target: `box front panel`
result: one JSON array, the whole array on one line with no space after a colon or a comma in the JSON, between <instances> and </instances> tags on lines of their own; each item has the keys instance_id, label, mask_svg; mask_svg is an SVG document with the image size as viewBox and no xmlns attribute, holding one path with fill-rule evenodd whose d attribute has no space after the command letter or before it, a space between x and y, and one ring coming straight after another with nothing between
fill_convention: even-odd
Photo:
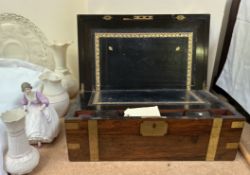
<instances>
[{"instance_id":1,"label":"box front panel","mask_svg":"<svg viewBox=\"0 0 250 175\"><path fill-rule=\"evenodd\" d=\"M180 120L176 119L152 120L132 119L124 120L84 120L66 121L66 131L69 160L74 161L109 161L150 160L218 160L222 161L229 160L234 160L237 153L240 138L244 122L244 120L236 117L231 117L227 118L218 118L220 125L216 124L217 119L206 119L196 120L190 119ZM147 122L150 123L150 130L145 136L141 129L142 124ZM158 124L166 123L166 127L163 133L161 129L154 133L155 127L157 130ZM90 127L90 121L97 124L93 127ZM97 136L92 134L96 132Z\"/></svg>"},{"instance_id":2,"label":"box front panel","mask_svg":"<svg viewBox=\"0 0 250 175\"><path fill-rule=\"evenodd\" d=\"M140 132L141 124L146 121L144 120L131 119L133 120L117 121L102 121L98 122L99 136L100 156L100 160L170 160L205 160L210 133L211 128L212 120L203 120L199 121L191 120L161 120L168 125L166 134L163 136L143 136ZM152 125L159 120L145 120L152 122Z\"/></svg>"},{"instance_id":3,"label":"box front panel","mask_svg":"<svg viewBox=\"0 0 250 175\"><path fill-rule=\"evenodd\" d=\"M127 120L98 120L98 160L103 161L116 161L120 160L124 161L131 160L206 160L207 146L209 141L211 128L212 124L212 120L199 120L201 121L193 120L160 120L168 125L167 132L162 136L142 136L140 130L141 124L146 121L141 119L131 119ZM81 121L80 124L75 123L79 128L75 130L68 127L67 132L69 155L71 161L94 161L91 155L92 147L89 141L87 121ZM76 148L69 147L74 143L80 146ZM147 121L152 122L157 124L157 120L145 120ZM66 126L70 124L67 122Z\"/></svg>"}]
</instances>

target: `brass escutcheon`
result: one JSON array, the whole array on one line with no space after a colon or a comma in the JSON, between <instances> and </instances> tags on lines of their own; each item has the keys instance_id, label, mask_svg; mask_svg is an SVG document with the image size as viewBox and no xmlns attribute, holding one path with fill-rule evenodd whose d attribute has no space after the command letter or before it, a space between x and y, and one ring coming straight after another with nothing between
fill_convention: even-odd
<instances>
[{"instance_id":1,"label":"brass escutcheon","mask_svg":"<svg viewBox=\"0 0 250 175\"><path fill-rule=\"evenodd\" d=\"M155 18L152 16L138 15L134 16L132 18L130 17L124 17L123 19L124 21L133 20L152 20Z\"/></svg>"},{"instance_id":2,"label":"brass escutcheon","mask_svg":"<svg viewBox=\"0 0 250 175\"><path fill-rule=\"evenodd\" d=\"M143 121L140 126L140 134L143 136L163 136L167 134L168 124L164 121Z\"/></svg>"}]
</instances>

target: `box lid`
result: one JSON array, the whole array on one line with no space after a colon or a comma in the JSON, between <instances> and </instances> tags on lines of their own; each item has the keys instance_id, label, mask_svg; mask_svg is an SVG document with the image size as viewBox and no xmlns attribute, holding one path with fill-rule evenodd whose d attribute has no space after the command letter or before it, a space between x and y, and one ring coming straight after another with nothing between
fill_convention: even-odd
<instances>
[{"instance_id":1,"label":"box lid","mask_svg":"<svg viewBox=\"0 0 250 175\"><path fill-rule=\"evenodd\" d=\"M79 55L80 82L84 84L85 91L114 90L162 89L184 89L188 90L197 89L202 89L206 86L208 46L209 26L210 17L207 13L197 15L78 15L78 33Z\"/></svg>"}]
</instances>

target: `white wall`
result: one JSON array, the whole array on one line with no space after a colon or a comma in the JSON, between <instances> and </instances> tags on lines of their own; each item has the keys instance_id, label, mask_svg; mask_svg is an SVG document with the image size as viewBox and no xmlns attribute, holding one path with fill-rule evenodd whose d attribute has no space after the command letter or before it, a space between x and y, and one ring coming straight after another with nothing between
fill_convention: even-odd
<instances>
[{"instance_id":1,"label":"white wall","mask_svg":"<svg viewBox=\"0 0 250 175\"><path fill-rule=\"evenodd\" d=\"M207 13L211 14L210 36L209 53L208 76L208 83L210 84L211 77L218 46L218 42L220 37L220 33L224 16L225 9L232 0L158 0L0 0L0 13L7 12L12 12L23 16L29 19L39 27L45 34L50 41L57 40L55 41L61 42L71 40L75 43L69 48L68 57L68 65L76 76L78 75L78 70L77 41L76 14L83 13L108 14L164 14L181 13L185 14L190 13Z\"/></svg>"},{"instance_id":2,"label":"white wall","mask_svg":"<svg viewBox=\"0 0 250 175\"><path fill-rule=\"evenodd\" d=\"M86 6L88 0L0 0L0 13L15 13L23 16L27 18L32 21L35 25L39 27L46 36L50 42L56 41L59 42L73 41L73 44L69 47L67 55L68 66L72 71L74 75L78 76L78 65L77 34L77 27L76 14L86 13L87 9L87 4Z\"/></svg>"}]
</instances>

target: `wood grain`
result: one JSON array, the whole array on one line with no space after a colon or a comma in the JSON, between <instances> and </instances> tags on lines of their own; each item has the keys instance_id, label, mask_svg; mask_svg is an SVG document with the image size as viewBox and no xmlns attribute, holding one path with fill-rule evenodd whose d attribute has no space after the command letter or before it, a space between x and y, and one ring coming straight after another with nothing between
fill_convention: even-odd
<instances>
[{"instance_id":1,"label":"wood grain","mask_svg":"<svg viewBox=\"0 0 250 175\"><path fill-rule=\"evenodd\" d=\"M236 119L238 120L231 119L227 119L229 120L224 120L221 131L220 138L217 151L216 158L214 159L219 160L234 160L238 149L227 149L226 147L227 143L239 143L240 141L240 137L242 132L242 128L231 128L232 122L237 121L245 121L243 120Z\"/></svg>"},{"instance_id":2,"label":"wood grain","mask_svg":"<svg viewBox=\"0 0 250 175\"><path fill-rule=\"evenodd\" d=\"M197 119L182 119L178 118L168 119L165 118L155 119L128 118L124 119L98 119L99 161L114 161L145 160L143 161L152 160L205 160L208 148L208 144L213 120L212 116L211 118ZM65 120L66 123L79 123L79 129L66 129L67 143L72 144L76 143L80 144L80 149L73 150L69 148L68 152L70 161L90 161L88 134L88 120ZM215 160L234 160L236 155L237 149L227 149L226 146L229 143L239 143L242 128L231 128L232 122L239 121L243 121L243 118L239 119L238 117L232 118L233 116L228 117L223 116L223 122L217 150ZM163 121L168 123L168 133L164 136L145 137L140 135L140 125L144 120L157 121Z\"/></svg>"}]
</instances>

